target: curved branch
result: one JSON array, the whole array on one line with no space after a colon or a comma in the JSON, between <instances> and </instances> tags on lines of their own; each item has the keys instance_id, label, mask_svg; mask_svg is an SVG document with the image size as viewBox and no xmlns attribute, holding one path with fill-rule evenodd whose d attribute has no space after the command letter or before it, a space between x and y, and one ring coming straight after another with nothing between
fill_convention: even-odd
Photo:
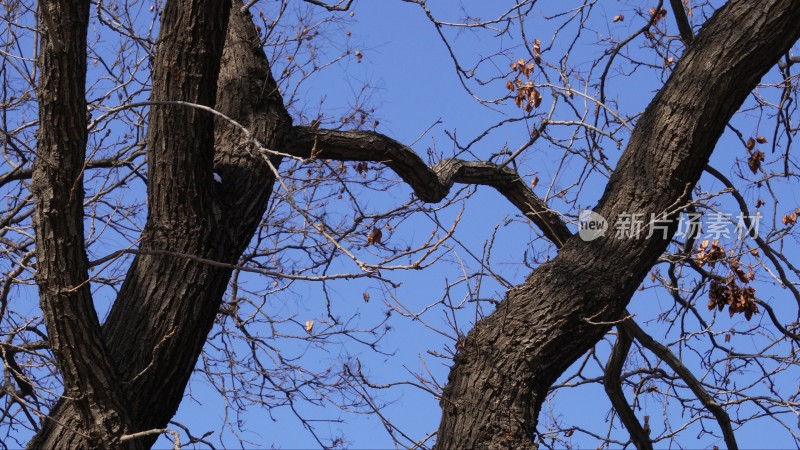
<instances>
[{"instance_id":1,"label":"curved branch","mask_svg":"<svg viewBox=\"0 0 800 450\"><path fill-rule=\"evenodd\" d=\"M726 447L731 450L736 450L738 447L728 414L704 388L702 384L686 366L682 363L680 359L665 346L655 340L643 330L639 326L634 320L629 319L622 322L620 326L642 345L662 360L684 380L689 388L706 408L715 418L719 424L725 441Z\"/></svg>"},{"instance_id":2,"label":"curved branch","mask_svg":"<svg viewBox=\"0 0 800 450\"><path fill-rule=\"evenodd\" d=\"M620 376L621 371L632 344L632 337L622 326L618 326L618 336L605 368L604 385L605 391L624 426L629 431L631 439L638 450L653 450L651 439L636 417L634 412L628 403L622 391Z\"/></svg>"},{"instance_id":3,"label":"curved branch","mask_svg":"<svg viewBox=\"0 0 800 450\"><path fill-rule=\"evenodd\" d=\"M349 131L319 130L308 127L294 127L292 136L286 144L285 153L302 158L319 158L343 161L366 161L381 162L393 170L412 188L419 199L429 203L437 203L446 197L455 183L491 186L504 196L538 226L547 238L560 248L572 235L558 213L548 208L544 201L537 197L520 178L518 173L509 168L500 168L493 163L461 160L453 158L444 160L431 168L410 148L382 134L364 131Z\"/></svg>"}]
</instances>

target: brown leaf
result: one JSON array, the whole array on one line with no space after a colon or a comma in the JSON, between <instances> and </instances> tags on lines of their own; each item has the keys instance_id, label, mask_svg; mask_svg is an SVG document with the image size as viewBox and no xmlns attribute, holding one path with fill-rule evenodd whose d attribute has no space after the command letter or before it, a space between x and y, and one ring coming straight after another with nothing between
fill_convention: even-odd
<instances>
[{"instance_id":1,"label":"brown leaf","mask_svg":"<svg viewBox=\"0 0 800 450\"><path fill-rule=\"evenodd\" d=\"M746 141L745 147L749 153L755 146L755 139L751 137Z\"/></svg>"},{"instance_id":2,"label":"brown leaf","mask_svg":"<svg viewBox=\"0 0 800 450\"><path fill-rule=\"evenodd\" d=\"M539 181L539 180L538 176L534 176L534 177L531 182L531 189L534 189L537 185Z\"/></svg>"},{"instance_id":3,"label":"brown leaf","mask_svg":"<svg viewBox=\"0 0 800 450\"><path fill-rule=\"evenodd\" d=\"M370 299L370 294L368 292L364 292L363 295L363 300L368 303Z\"/></svg>"},{"instance_id":4,"label":"brown leaf","mask_svg":"<svg viewBox=\"0 0 800 450\"><path fill-rule=\"evenodd\" d=\"M371 230L368 234L367 245L380 244L381 244L382 238L382 231L378 228L376 227Z\"/></svg>"},{"instance_id":5,"label":"brown leaf","mask_svg":"<svg viewBox=\"0 0 800 450\"><path fill-rule=\"evenodd\" d=\"M507 80L506 85L507 89L512 92L516 89L515 88L513 84L510 80Z\"/></svg>"},{"instance_id":6,"label":"brown leaf","mask_svg":"<svg viewBox=\"0 0 800 450\"><path fill-rule=\"evenodd\" d=\"M758 136L756 139L757 142L761 144L765 144L769 141L763 136Z\"/></svg>"},{"instance_id":7,"label":"brown leaf","mask_svg":"<svg viewBox=\"0 0 800 450\"><path fill-rule=\"evenodd\" d=\"M731 336L730 334L726 334L725 337L725 342L728 343L731 341Z\"/></svg>"},{"instance_id":8,"label":"brown leaf","mask_svg":"<svg viewBox=\"0 0 800 450\"><path fill-rule=\"evenodd\" d=\"M313 329L315 322L314 320L309 320L305 322L305 330L309 333L311 333Z\"/></svg>"},{"instance_id":9,"label":"brown leaf","mask_svg":"<svg viewBox=\"0 0 800 450\"><path fill-rule=\"evenodd\" d=\"M755 150L748 159L748 166L755 175L761 167L761 163L765 160L765 154L759 150Z\"/></svg>"},{"instance_id":10,"label":"brown leaf","mask_svg":"<svg viewBox=\"0 0 800 450\"><path fill-rule=\"evenodd\" d=\"M624 15L616 15L612 20L612 22L616 23L617 22L623 21L625 19Z\"/></svg>"},{"instance_id":11,"label":"brown leaf","mask_svg":"<svg viewBox=\"0 0 800 450\"><path fill-rule=\"evenodd\" d=\"M798 214L796 211L791 213L787 214L782 217L782 222L785 226L790 227L794 226L796 224L798 216Z\"/></svg>"},{"instance_id":12,"label":"brown leaf","mask_svg":"<svg viewBox=\"0 0 800 450\"><path fill-rule=\"evenodd\" d=\"M755 204L755 208L759 208L765 204L764 200L760 199L759 198Z\"/></svg>"},{"instance_id":13,"label":"brown leaf","mask_svg":"<svg viewBox=\"0 0 800 450\"><path fill-rule=\"evenodd\" d=\"M533 71L535 67L536 66L532 63L528 63L524 68L523 72L524 76L529 78Z\"/></svg>"}]
</instances>

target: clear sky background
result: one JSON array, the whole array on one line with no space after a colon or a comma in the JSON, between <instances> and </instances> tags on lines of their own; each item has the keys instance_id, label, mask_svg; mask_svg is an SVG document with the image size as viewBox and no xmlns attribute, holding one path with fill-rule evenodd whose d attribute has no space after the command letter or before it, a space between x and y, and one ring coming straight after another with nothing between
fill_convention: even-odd
<instances>
[{"instance_id":1,"label":"clear sky background","mask_svg":"<svg viewBox=\"0 0 800 450\"><path fill-rule=\"evenodd\" d=\"M369 278L321 283L299 282L273 295L264 295L265 310L288 321L274 328L283 333L303 337L305 321L314 320L316 333L324 329L330 299L330 313L357 328L368 329L385 321L390 328L375 350L346 336L332 336L323 346L292 338L267 340L308 368L341 367L340 361L358 359L372 384L414 380L413 374L423 374L444 385L451 360L430 353L445 354L454 348L451 321L465 334L477 317L471 302L454 314L439 306L426 310L449 292L449 300L456 304L473 298L502 300L506 289L488 275L446 288L466 274L478 271L480 257L492 241L491 268L512 284L521 283L538 261L555 255L555 249L540 238L538 230L519 216L518 211L491 188L454 188L451 196L470 197L441 210L418 214L383 231L387 246L418 245L441 224L448 226L460 216L455 238L437 253L439 261L427 270L383 273L400 287L393 288ZM357 98L376 110L370 120L380 120L376 130L412 147L425 159L429 149L435 158L454 156L453 134L463 144L479 136L494 123L523 115L514 105L488 107L477 102L461 85L448 50L419 5L398 0L356 0L350 12L337 14L342 23L326 27L321 60L337 58L346 47L351 54L310 77L300 88L292 111L313 119L318 108L332 122L349 113ZM314 448L320 446L305 426L312 426L322 438L342 437L347 448L390 448L394 445L379 416L357 409L335 407L352 399L333 397L315 406L299 399L294 410L287 405L270 409L243 406L246 412L236 413L205 374L195 373L175 420L189 426L196 437L208 431L216 432L208 439L218 447L238 447L239 438L249 443L243 447ZM658 2L605 0L593 2L591 19L569 53L569 64L588 74L591 62L608 49L605 39L621 40L644 25L646 11ZM440 413L438 402L430 393L407 384L373 392L384 416L414 440L421 440L437 429ZM598 383L558 391L541 423L557 420L566 426L576 424L605 436L609 427L609 401ZM562 161L563 150L541 141L517 158L518 170L526 183L539 178L535 193L549 199L557 190L568 187L584 169L579 158ZM485 64L478 78L486 79L508 71L508 65L518 58L529 59L517 34L502 36L467 29L445 31L461 61L472 62L503 51L494 68ZM606 87L611 102L625 114L634 115L643 109L668 76L668 70L635 70L623 59L613 68ZM559 21L544 18L582 5L578 1L539 2L527 18L528 39L542 39L546 63L557 64L571 44L569 30L553 43L549 42ZM461 158L483 160L504 149L516 149L530 138L530 132L553 102L546 93L541 106L530 119L509 124L492 131ZM653 337L671 343L677 330L668 321L655 320L674 303L665 289L649 289L657 283L646 280L629 307ZM514 2L429 0L428 5L439 19L457 22L468 16L486 19L495 16ZM746 424L736 432L741 448L786 448L795 446L788 431L765 419ZM407 203L412 191L399 181L383 192L353 187L363 206L376 213ZM711 164L731 177L747 158L741 142L731 130L721 139ZM665 432L662 415L680 417L687 412L657 394L641 396L637 416L651 415L654 436ZM706 311L704 295L698 308L718 330L745 329L761 323L771 326L762 314L752 320ZM766 273L758 273L759 295L788 316L796 315L785 294ZM590 209L601 196L607 174L600 170L586 178L576 204ZM671 445L686 448L724 446L722 441L702 434L696 422ZM771 134L756 111L736 118L735 126L747 135ZM130 244L112 231L92 246L93 259ZM635 40L626 56L654 67L664 66L664 60ZM800 198L791 185L775 185L781 212L800 206ZM95 21L93 31L99 52L116 50L119 40ZM240 285L254 293L269 289L275 280L264 276L242 275ZM480 95L493 98L506 95L505 79L499 78L482 86L469 82ZM799 372L793 366L768 389L795 393ZM745 352L761 348L758 334L735 335L730 346ZM613 168L630 134L619 132L620 146L608 139L603 150ZM115 292L99 287L94 291L98 311L105 316ZM364 247L353 250L368 263L378 261L389 250ZM597 448L597 438L577 432L568 439L574 447ZM144 198L143 185L133 180L120 199L127 202ZM332 217L348 217L350 204L333 199L327 205ZM337 258L329 269L331 273L355 272L358 268L345 258ZM20 290L18 306L36 308L35 290ZM699 377L708 376L691 351L680 355ZM274 16L279 1L260 0L254 9ZM566 125L552 129L553 136L564 138L585 131ZM399 305L421 314L418 321L387 311ZM605 363L614 336L597 345L597 358ZM718 210L737 214L735 203L723 196L718 199ZM722 186L706 176L701 182L702 192L719 192ZM744 193L750 205L766 193L753 187ZM89 87L90 98L114 82L103 80ZM624 441L628 433L616 421L611 436ZM298 0L290 0L289 24L295 11L309 6ZM149 2L139 10L141 27L147 27ZM796 433L797 414L780 418ZM784 248L790 260L797 254L796 241ZM288 63L283 59L272 62L276 76ZM575 119L562 104L556 118ZM669 33L678 34L671 14L665 22ZM766 164L782 165L777 155L769 155ZM589 364L585 377L599 376L599 372ZM156 446L167 448L172 442L163 437ZM564 201L553 198L551 205L560 210ZM398 178L388 170L381 175L393 181ZM573 209L569 228L577 231ZM265 327L258 331L269 337L273 331ZM449 337L432 329L451 330ZM96 65L91 70L100 75L104 69ZM717 424L706 420L705 425L716 430ZM123 271L126 259L113 269ZM329 16L318 9L316 19ZM213 337L207 350L220 342ZM128 100L146 101L146 95ZM633 354L631 363L643 362ZM246 432L229 426L238 423Z\"/></svg>"}]
</instances>

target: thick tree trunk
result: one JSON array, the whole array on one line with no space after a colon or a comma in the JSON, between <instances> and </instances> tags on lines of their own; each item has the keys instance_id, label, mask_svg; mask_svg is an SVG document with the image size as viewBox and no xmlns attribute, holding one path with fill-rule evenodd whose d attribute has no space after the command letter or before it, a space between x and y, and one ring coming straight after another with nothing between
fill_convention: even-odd
<instances>
[{"instance_id":1,"label":"thick tree trunk","mask_svg":"<svg viewBox=\"0 0 800 450\"><path fill-rule=\"evenodd\" d=\"M240 131L223 120L213 125L211 115L185 106L167 105L151 111L150 150L149 216L141 247L154 253L139 255L133 261L119 295L102 330L109 352L124 387L135 431L165 428L180 404L187 383L215 319L231 274L228 270L157 252L189 254L227 263L236 263L253 235L265 211L275 179L268 166ZM222 46L229 2L170 2L162 24L162 32L155 72L153 100L182 100L214 107L245 126L268 148L279 148L292 127L250 17L232 7L225 46L215 64L203 50ZM40 448L87 448L86 438L69 430L82 422L75 405L60 401L30 446ZM141 444L150 447L158 436L142 437ZM222 175L222 183L213 182L213 171ZM172 36L182 43L165 44ZM177 11L168 9L178 3L182 3ZM198 54L185 56L187 49ZM207 59L190 63L192 58Z\"/></svg>"},{"instance_id":2,"label":"thick tree trunk","mask_svg":"<svg viewBox=\"0 0 800 450\"><path fill-rule=\"evenodd\" d=\"M88 262L84 244L83 211L83 168L87 138L85 88L86 60L86 42L90 1L53 0L40 3L42 26L39 64L42 69L37 90L40 125L38 132L38 154L34 164L31 187L35 200L34 224L36 233L37 281L50 344L64 382L65 394L79 419L78 428L90 446L120 446L118 439L132 427L116 372L104 344L98 319L93 305L88 276Z\"/></svg>"},{"instance_id":3,"label":"thick tree trunk","mask_svg":"<svg viewBox=\"0 0 800 450\"><path fill-rule=\"evenodd\" d=\"M443 411L436 448L535 448L534 437L539 411L550 386L579 357L597 343L619 317L650 267L669 245L664 239L615 239L615 218L624 213L642 214L642 218L678 211L692 190L728 120L759 81L800 36L800 0L771 0L758 2L734 0L718 11L693 41L662 90L655 97L641 118L596 210L609 220L609 236L588 243L574 237L567 242L555 259L537 268L521 286L511 290L495 312L475 325L457 355L441 403Z\"/></svg>"}]
</instances>

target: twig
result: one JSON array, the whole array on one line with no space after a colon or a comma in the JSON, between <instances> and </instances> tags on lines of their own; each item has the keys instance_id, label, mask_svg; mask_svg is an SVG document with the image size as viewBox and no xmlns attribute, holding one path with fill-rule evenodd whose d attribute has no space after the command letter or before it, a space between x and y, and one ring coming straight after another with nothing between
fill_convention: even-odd
<instances>
[{"instance_id":1,"label":"twig","mask_svg":"<svg viewBox=\"0 0 800 450\"><path fill-rule=\"evenodd\" d=\"M605 368L604 385L605 391L621 421L630 434L631 439L638 450L653 450L652 440L640 423L625 397L621 385L620 374L632 344L633 338L622 326L618 325L618 336Z\"/></svg>"}]
</instances>

